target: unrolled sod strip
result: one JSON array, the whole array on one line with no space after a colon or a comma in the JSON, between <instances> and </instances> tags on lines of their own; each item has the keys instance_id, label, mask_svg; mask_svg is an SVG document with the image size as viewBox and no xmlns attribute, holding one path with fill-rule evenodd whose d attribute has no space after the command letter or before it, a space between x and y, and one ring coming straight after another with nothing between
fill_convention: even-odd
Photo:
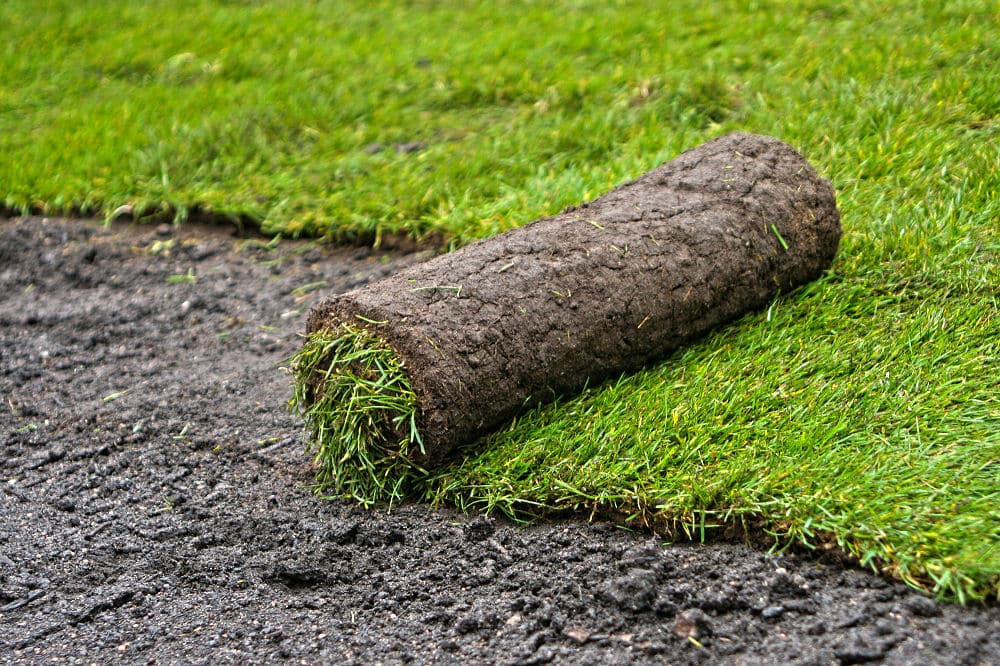
<instances>
[{"instance_id":1,"label":"unrolled sod strip","mask_svg":"<svg viewBox=\"0 0 1000 666\"><path fill-rule=\"evenodd\" d=\"M833 190L795 149L771 137L736 133L706 143L595 200L437 258L351 292L324 300L309 314L306 343L294 362L296 390L293 402L306 417L317 460L319 483L369 503L401 496L408 480L441 463L456 449L493 430L527 408L643 366L724 323L767 305L774 297L820 276L834 258L842 231Z\"/></svg>"}]
</instances>

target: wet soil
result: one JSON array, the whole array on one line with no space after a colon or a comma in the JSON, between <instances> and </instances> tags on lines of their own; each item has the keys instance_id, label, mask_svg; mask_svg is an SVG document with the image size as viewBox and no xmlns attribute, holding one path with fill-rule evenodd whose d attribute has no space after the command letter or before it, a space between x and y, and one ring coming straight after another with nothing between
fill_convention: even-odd
<instances>
[{"instance_id":1,"label":"wet soil","mask_svg":"<svg viewBox=\"0 0 1000 666\"><path fill-rule=\"evenodd\" d=\"M369 512L343 500L322 501L307 489L312 469L301 443L302 424L283 410L291 389L282 361L299 347L307 309L322 296L342 291L428 258L285 241L272 248L217 227L101 226L91 222L29 218L0 222L0 663L294 663L721 664L981 664L1000 663L1000 608L944 605L871 573L806 554L770 554L762 547L740 543L664 545L662 538L584 522L560 522L530 527L418 505Z\"/></svg>"}]
</instances>

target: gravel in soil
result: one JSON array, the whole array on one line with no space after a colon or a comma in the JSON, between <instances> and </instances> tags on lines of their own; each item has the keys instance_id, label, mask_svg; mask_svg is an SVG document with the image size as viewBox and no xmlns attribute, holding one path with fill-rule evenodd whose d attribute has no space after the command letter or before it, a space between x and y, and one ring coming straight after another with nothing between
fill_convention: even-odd
<instances>
[{"instance_id":1,"label":"gravel in soil","mask_svg":"<svg viewBox=\"0 0 1000 666\"><path fill-rule=\"evenodd\" d=\"M85 221L24 218L0 221L0 660L6 663L99 662L271 663L282 659L312 663L462 663L981 664L1000 663L1000 607L942 605L902 585L863 571L800 553L779 555L742 543L664 545L657 537L580 521L519 527L502 520L413 505L372 512L341 500L323 501L308 490L312 468L301 444L301 423L284 411L291 381L280 366L300 346L306 311L322 295L341 292L427 258L422 255L235 237L229 229L207 226L111 226Z\"/></svg>"}]
</instances>

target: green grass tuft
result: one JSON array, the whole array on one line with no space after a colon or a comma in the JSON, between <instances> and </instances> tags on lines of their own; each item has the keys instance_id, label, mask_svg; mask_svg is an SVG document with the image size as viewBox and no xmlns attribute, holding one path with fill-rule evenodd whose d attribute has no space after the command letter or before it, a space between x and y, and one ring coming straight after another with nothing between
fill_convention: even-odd
<instances>
[{"instance_id":1,"label":"green grass tuft","mask_svg":"<svg viewBox=\"0 0 1000 666\"><path fill-rule=\"evenodd\" d=\"M303 347L291 360L295 389L289 406L306 420L308 429L308 448L315 451L317 492L333 491L368 505L402 499L407 489L407 482L426 473L410 459L414 446L423 454L423 446L417 427L419 404L400 361L386 342L371 332L355 326L341 324L338 329L320 331L310 335Z\"/></svg>"}]
</instances>

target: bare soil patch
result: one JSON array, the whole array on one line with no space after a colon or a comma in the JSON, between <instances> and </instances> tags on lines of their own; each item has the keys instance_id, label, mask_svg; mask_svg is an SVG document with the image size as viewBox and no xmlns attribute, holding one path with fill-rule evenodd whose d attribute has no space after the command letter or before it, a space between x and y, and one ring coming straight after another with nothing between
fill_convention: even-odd
<instances>
[{"instance_id":1,"label":"bare soil patch","mask_svg":"<svg viewBox=\"0 0 1000 666\"><path fill-rule=\"evenodd\" d=\"M333 249L287 240L270 249L263 240L235 238L228 229L192 224L173 229L29 218L0 221L0 659L7 663L100 662L272 663L283 659L313 663L617 663L1000 664L1000 608L942 605L874 574L804 554L772 555L750 544L666 545L653 535L629 533L603 524L564 522L527 527L415 505L370 512L340 500L323 501L306 489L313 471L301 444L301 424L284 411L291 381L278 367L300 345L307 309L319 296L342 291L428 258L418 254L381 254L365 249Z\"/></svg>"}]
</instances>

